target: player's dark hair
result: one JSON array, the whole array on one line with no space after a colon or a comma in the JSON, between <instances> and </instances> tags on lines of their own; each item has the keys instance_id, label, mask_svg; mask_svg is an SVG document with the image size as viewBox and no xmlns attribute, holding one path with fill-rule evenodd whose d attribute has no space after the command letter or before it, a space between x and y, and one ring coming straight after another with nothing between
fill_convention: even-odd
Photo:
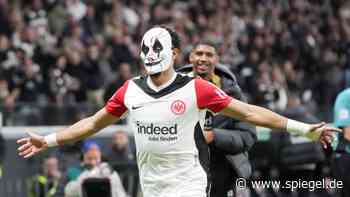
<instances>
[{"instance_id":1,"label":"player's dark hair","mask_svg":"<svg viewBox=\"0 0 350 197\"><path fill-rule=\"evenodd\" d=\"M180 36L172 29L166 26L159 26L162 28L166 29L170 35L171 37L172 44L172 48L175 48L180 49L180 45L181 41Z\"/></svg>"},{"instance_id":2,"label":"player's dark hair","mask_svg":"<svg viewBox=\"0 0 350 197\"><path fill-rule=\"evenodd\" d=\"M198 46L201 45L205 45L213 47L215 49L216 53L218 53L219 45L220 44L216 42L208 39L202 39L204 40L200 40L193 45L193 49L194 49Z\"/></svg>"}]
</instances>

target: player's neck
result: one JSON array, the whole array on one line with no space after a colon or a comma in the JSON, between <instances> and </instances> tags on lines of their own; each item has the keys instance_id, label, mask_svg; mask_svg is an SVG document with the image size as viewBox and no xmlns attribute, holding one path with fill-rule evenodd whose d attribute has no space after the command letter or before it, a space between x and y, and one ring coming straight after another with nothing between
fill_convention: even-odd
<instances>
[{"instance_id":1,"label":"player's neck","mask_svg":"<svg viewBox=\"0 0 350 197\"><path fill-rule=\"evenodd\" d=\"M213 77L211 74L206 75L204 78L206 81L211 81Z\"/></svg>"},{"instance_id":2,"label":"player's neck","mask_svg":"<svg viewBox=\"0 0 350 197\"><path fill-rule=\"evenodd\" d=\"M208 73L207 75L203 75L195 74L195 76L198 76L207 81L211 81L213 79L214 75L214 73Z\"/></svg>"},{"instance_id":3,"label":"player's neck","mask_svg":"<svg viewBox=\"0 0 350 197\"><path fill-rule=\"evenodd\" d=\"M173 68L169 68L169 69L160 73L155 75L151 75L150 77L154 85L158 87L163 85L170 81L176 73L175 72Z\"/></svg>"}]
</instances>

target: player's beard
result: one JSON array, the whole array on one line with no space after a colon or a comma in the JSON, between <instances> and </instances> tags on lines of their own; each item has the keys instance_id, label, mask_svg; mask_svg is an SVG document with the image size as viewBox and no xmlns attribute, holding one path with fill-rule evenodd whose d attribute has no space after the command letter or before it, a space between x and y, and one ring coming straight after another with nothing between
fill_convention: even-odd
<instances>
[{"instance_id":1,"label":"player's beard","mask_svg":"<svg viewBox=\"0 0 350 197\"><path fill-rule=\"evenodd\" d=\"M156 78L160 76L162 72L158 72L158 73L149 74L150 77L152 77Z\"/></svg>"}]
</instances>

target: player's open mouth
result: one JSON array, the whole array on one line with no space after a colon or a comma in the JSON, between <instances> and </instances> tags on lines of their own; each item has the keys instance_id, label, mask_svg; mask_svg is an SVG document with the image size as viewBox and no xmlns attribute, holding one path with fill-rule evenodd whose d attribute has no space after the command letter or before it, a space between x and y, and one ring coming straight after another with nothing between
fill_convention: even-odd
<instances>
[{"instance_id":1,"label":"player's open mouth","mask_svg":"<svg viewBox=\"0 0 350 197\"><path fill-rule=\"evenodd\" d=\"M196 65L196 67L195 67L198 72L207 72L209 68L209 65L203 64L199 64L201 65Z\"/></svg>"},{"instance_id":2,"label":"player's open mouth","mask_svg":"<svg viewBox=\"0 0 350 197\"><path fill-rule=\"evenodd\" d=\"M155 62L149 63L145 63L145 66L153 66L158 64L162 61L160 60Z\"/></svg>"}]
</instances>

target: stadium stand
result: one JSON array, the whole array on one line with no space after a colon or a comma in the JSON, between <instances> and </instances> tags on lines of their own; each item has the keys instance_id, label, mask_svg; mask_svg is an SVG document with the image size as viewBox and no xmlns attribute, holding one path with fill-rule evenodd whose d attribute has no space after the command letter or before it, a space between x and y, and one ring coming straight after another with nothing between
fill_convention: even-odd
<instances>
[{"instance_id":1,"label":"stadium stand","mask_svg":"<svg viewBox=\"0 0 350 197\"><path fill-rule=\"evenodd\" d=\"M139 54L139 47L142 34L152 25L165 24L174 28L181 36L182 57L176 64L180 66L188 63L188 55L193 44L204 37L218 44L221 62L236 74L240 85L251 103L257 104L292 117L301 112L308 117L311 113L318 118L330 121L332 117L332 105L337 94L350 84L350 2L343 0L209 0L204 2L199 0L62 0L0 0L0 111L2 119L5 148L1 148L0 152L5 152L2 174L0 178L0 194L16 197L24 197L27 185L23 177L29 177L39 172L41 159L20 160L15 154L15 138L25 131L12 132L31 126L43 126L56 125L67 125L99 109L117 86L130 77L144 73ZM264 171L268 166L278 170L281 165L281 142L274 141L286 136L273 135L268 141L261 140L253 150L252 160L258 172L267 176L275 175L271 169ZM100 136L102 143L108 144L113 132ZM65 161L66 155L56 149L58 156ZM125 189L131 193L137 193L133 187ZM271 154L266 156L261 150L268 150ZM328 175L326 162L323 172ZM116 169L122 169L126 166L115 166ZM295 99L301 108L296 108ZM284 158L286 162L293 158Z\"/></svg>"}]
</instances>

